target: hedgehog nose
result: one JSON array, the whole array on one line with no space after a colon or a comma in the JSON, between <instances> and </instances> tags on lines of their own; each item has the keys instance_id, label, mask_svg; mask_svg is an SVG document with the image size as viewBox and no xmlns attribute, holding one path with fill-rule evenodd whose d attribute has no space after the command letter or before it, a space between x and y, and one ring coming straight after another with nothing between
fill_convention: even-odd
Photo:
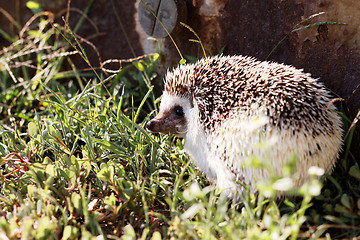
<instances>
[{"instance_id":1,"label":"hedgehog nose","mask_svg":"<svg viewBox=\"0 0 360 240\"><path fill-rule=\"evenodd\" d=\"M146 128L150 131L152 131L154 127L154 124L152 120L151 120L146 124Z\"/></svg>"}]
</instances>

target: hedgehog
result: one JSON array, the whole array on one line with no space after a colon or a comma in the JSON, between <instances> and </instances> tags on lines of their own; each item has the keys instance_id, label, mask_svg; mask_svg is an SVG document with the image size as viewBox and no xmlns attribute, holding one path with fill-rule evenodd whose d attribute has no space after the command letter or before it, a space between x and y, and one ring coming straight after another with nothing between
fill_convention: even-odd
<instances>
[{"instance_id":1,"label":"hedgehog","mask_svg":"<svg viewBox=\"0 0 360 240\"><path fill-rule=\"evenodd\" d=\"M253 193L257 193L256 184L258 180L267 181L269 177L269 169L247 167L245 163L251 158L255 157L271 165L275 174L281 174L283 167L287 166L292 158L296 156L295 172L292 176L294 187L299 187L309 178L308 169L314 165L330 173L337 159L342 143L342 120L335 111L336 107L331 104L331 94L319 80L312 78L310 74L289 65L279 63L257 60L253 57L239 56L218 56L200 60L196 63L179 66L165 75L164 86L159 113L145 125L149 131L156 133L173 134L184 139L184 149L191 159L213 184L230 198L244 194L247 187Z\"/></svg>"}]
</instances>

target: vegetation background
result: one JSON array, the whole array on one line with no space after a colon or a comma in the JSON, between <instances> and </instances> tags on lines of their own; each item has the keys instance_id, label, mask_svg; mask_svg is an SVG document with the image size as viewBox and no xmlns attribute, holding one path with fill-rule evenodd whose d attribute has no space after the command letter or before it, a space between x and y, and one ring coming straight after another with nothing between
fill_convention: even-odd
<instances>
[{"instance_id":1,"label":"vegetation background","mask_svg":"<svg viewBox=\"0 0 360 240\"><path fill-rule=\"evenodd\" d=\"M271 181L259 184L259 196L247 194L241 204L232 203L223 197L199 173L182 151L182 140L169 136L149 134L144 127L147 121L156 114L159 100L153 91L152 80L157 76L154 70L160 59L159 53L128 60L100 60L100 68L91 65L84 47L98 53L96 45L76 34L86 16L86 11L75 27L68 27L69 10L62 19L55 19L53 12L44 12L39 2L29 1L25 4L34 14L25 25L21 26L5 11L0 11L18 30L15 35L0 30L1 37L7 42L0 53L0 239L320 239L360 239L360 172L358 163L350 148L356 121L348 118L346 108L339 112L344 118L345 141L343 153L332 175L326 174L327 182L318 181L316 175L322 175L321 171L314 171L312 179L299 189L288 189L285 184L290 181L295 159L284 169L282 176L272 176ZM280 200L275 200L274 191L280 189L289 191L290 196ZM262 159L251 159L248 164L253 167L267 167ZM81 69L74 65L74 57L80 57L87 66ZM116 71L107 68L120 63L120 68Z\"/></svg>"}]
</instances>

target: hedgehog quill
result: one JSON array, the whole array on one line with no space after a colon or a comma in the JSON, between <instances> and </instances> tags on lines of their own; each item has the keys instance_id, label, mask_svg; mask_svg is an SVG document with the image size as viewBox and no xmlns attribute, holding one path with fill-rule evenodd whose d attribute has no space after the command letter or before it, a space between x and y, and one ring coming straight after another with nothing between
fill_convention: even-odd
<instances>
[{"instance_id":1,"label":"hedgehog quill","mask_svg":"<svg viewBox=\"0 0 360 240\"><path fill-rule=\"evenodd\" d=\"M182 65L167 73L164 82L164 89L158 115L147 123L147 129L152 132L170 134L174 134L185 139L184 150L209 179L231 199L235 193L243 193L244 189L239 182L250 187L251 192L256 193L256 180L265 180L270 176L266 169L245 167L244 162L250 157L267 160L273 167L275 173L280 174L283 167L287 165L294 155L297 159L295 173L293 177L295 187L301 186L308 177L308 169L314 165L328 171L332 169L338 156L342 143L342 137L341 118L333 111L335 107L329 104L331 100L329 91L318 80L311 77L311 75L291 66L272 62L262 62L250 57L238 56L226 56L203 59L194 64ZM260 143L269 144L269 148L259 147Z\"/></svg>"}]
</instances>

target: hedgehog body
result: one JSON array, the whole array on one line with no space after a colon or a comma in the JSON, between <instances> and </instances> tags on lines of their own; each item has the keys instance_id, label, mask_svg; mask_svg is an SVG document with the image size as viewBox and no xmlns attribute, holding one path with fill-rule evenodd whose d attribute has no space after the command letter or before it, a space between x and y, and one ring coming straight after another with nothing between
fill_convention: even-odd
<instances>
[{"instance_id":1,"label":"hedgehog body","mask_svg":"<svg viewBox=\"0 0 360 240\"><path fill-rule=\"evenodd\" d=\"M249 157L255 157L268 162L276 174L280 174L283 169L295 155L297 159L294 181L295 186L300 186L308 177L308 169L312 166L322 167L326 171L331 170L338 156L342 140L341 119L333 110L329 93L322 84L308 74L291 66L269 62L261 62L249 57L237 56L215 57L201 60L194 64L182 65L167 74L165 78L165 87L161 102L159 114L146 125L150 131L175 134L185 139L184 149L210 180L231 197L234 192L244 190L238 182L249 186L252 192L256 191L256 180L266 180L269 174L266 169L250 168L243 165Z\"/></svg>"}]
</instances>

